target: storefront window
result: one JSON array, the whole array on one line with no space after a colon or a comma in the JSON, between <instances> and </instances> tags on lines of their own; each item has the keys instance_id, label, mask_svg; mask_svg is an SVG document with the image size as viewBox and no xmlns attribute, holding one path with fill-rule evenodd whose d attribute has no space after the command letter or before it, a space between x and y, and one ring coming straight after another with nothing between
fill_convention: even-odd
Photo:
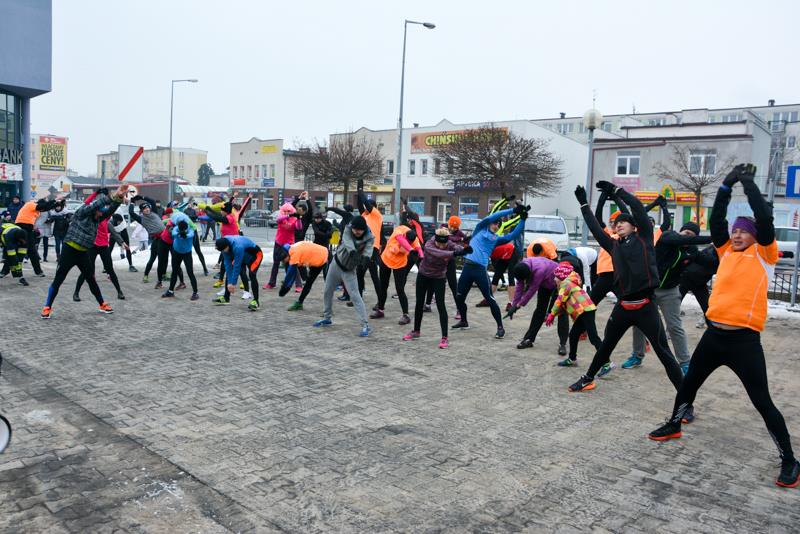
<instances>
[{"instance_id":1,"label":"storefront window","mask_svg":"<svg viewBox=\"0 0 800 534\"><path fill-rule=\"evenodd\" d=\"M425 215L425 198L420 196L411 196L408 201L407 204L410 210L420 215Z\"/></svg>"},{"instance_id":2,"label":"storefront window","mask_svg":"<svg viewBox=\"0 0 800 534\"><path fill-rule=\"evenodd\" d=\"M459 200L459 216L463 218L474 219L478 218L478 205L479 201L478 197L461 197Z\"/></svg>"},{"instance_id":3,"label":"storefront window","mask_svg":"<svg viewBox=\"0 0 800 534\"><path fill-rule=\"evenodd\" d=\"M379 193L375 195L375 199L378 207L382 214L387 215L392 213L392 193Z\"/></svg>"}]
</instances>

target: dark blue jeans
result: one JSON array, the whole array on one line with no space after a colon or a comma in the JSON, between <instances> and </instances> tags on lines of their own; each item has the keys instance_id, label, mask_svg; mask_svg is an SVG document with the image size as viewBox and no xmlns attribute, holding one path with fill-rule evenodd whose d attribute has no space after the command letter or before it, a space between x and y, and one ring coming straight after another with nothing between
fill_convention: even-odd
<instances>
[{"instance_id":1,"label":"dark blue jeans","mask_svg":"<svg viewBox=\"0 0 800 534\"><path fill-rule=\"evenodd\" d=\"M473 263L465 262L457 285L456 302L462 321L467 324L467 313L466 298L474 282L478 287L489 306L492 314L497 324L498 328L502 327L502 318L500 309L491 292L490 284L486 267Z\"/></svg>"}]
</instances>

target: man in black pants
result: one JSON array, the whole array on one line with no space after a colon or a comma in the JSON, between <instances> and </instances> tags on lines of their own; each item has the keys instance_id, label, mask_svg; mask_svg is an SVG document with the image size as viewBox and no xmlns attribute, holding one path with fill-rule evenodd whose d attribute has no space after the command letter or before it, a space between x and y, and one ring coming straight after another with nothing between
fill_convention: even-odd
<instances>
[{"instance_id":1,"label":"man in black pants","mask_svg":"<svg viewBox=\"0 0 800 534\"><path fill-rule=\"evenodd\" d=\"M161 234L164 229L164 224L158 214L153 211L153 207L156 202L151 199L137 195L132 198L128 209L130 218L143 226L147 232L150 239L150 256L146 265L142 283L148 283L151 269L158 256L161 243ZM139 205L139 214L135 213L134 208L134 204L138 201L142 201Z\"/></svg>"},{"instance_id":2,"label":"man in black pants","mask_svg":"<svg viewBox=\"0 0 800 534\"><path fill-rule=\"evenodd\" d=\"M716 281L707 312L708 326L693 354L688 372L676 396L673 412L668 422L649 434L650 439L660 441L682 437L681 424L699 389L708 377L720 366L728 366L742 382L751 401L762 417L770 434L778 448L782 463L776 485L784 487L800 486L800 465L794 456L788 431L783 416L775 406L769 393L765 359L760 337L767 319L767 292L778 258L778 250L771 211L754 182L756 167L748 164L735 167L726 177L717 193L710 220L713 243L719 254L720 262ZM740 180L755 218L738 216L729 235L726 217L733 187Z\"/></svg>"},{"instance_id":3,"label":"man in black pants","mask_svg":"<svg viewBox=\"0 0 800 534\"><path fill-rule=\"evenodd\" d=\"M659 283L653 241L653 230L644 207L638 199L624 190L607 181L599 181L596 186L609 196L615 195L630 208L632 214L620 214L616 221L616 231L620 238L615 240L605 233L589 207L585 189L579 185L574 193L581 206L581 212L590 230L600 245L612 255L615 292L619 298L606 325L603 343L595 355L587 373L568 388L572 393L596 388L594 378L602 366L610 360L610 355L624 334L632 326L638 327L650 341L676 390L681 386L682 372L668 346L665 331L654 300L654 290Z\"/></svg>"}]
</instances>

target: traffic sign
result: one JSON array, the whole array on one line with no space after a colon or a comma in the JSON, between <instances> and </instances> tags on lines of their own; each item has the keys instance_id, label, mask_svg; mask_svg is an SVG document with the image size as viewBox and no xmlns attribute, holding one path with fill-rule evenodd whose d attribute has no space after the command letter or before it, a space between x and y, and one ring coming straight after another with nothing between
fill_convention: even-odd
<instances>
[{"instance_id":1,"label":"traffic sign","mask_svg":"<svg viewBox=\"0 0 800 534\"><path fill-rule=\"evenodd\" d=\"M139 146L119 145L118 150L118 160L120 171L118 177L119 182L127 179L128 182L143 182L143 170L142 157L144 149Z\"/></svg>"},{"instance_id":2,"label":"traffic sign","mask_svg":"<svg viewBox=\"0 0 800 534\"><path fill-rule=\"evenodd\" d=\"M786 188L786 192L785 196L788 198L800 198L800 166L789 166L787 171Z\"/></svg>"}]
</instances>

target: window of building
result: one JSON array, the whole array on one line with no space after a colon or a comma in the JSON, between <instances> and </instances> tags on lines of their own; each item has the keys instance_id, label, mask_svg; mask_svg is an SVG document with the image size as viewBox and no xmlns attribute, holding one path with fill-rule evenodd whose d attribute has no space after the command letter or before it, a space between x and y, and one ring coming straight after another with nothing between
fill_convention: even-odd
<instances>
[{"instance_id":1,"label":"window of building","mask_svg":"<svg viewBox=\"0 0 800 534\"><path fill-rule=\"evenodd\" d=\"M409 161L409 175L415 175L416 167L416 160L412 160L414 159L410 160Z\"/></svg>"},{"instance_id":2,"label":"window of building","mask_svg":"<svg viewBox=\"0 0 800 534\"><path fill-rule=\"evenodd\" d=\"M386 174L390 175L395 173L394 172L394 161L392 160L387 160L386 165Z\"/></svg>"},{"instance_id":3,"label":"window of building","mask_svg":"<svg viewBox=\"0 0 800 534\"><path fill-rule=\"evenodd\" d=\"M241 179L245 178L245 170L244 166L240 166L239 169L239 178Z\"/></svg>"},{"instance_id":4,"label":"window of building","mask_svg":"<svg viewBox=\"0 0 800 534\"><path fill-rule=\"evenodd\" d=\"M728 113L730 114L726 114L722 115L722 119L721 122L725 123L734 122L738 122L742 120L741 118L741 114L737 113Z\"/></svg>"},{"instance_id":5,"label":"window of building","mask_svg":"<svg viewBox=\"0 0 800 534\"><path fill-rule=\"evenodd\" d=\"M437 175L441 174L441 160L435 157L434 162L434 174Z\"/></svg>"},{"instance_id":6,"label":"window of building","mask_svg":"<svg viewBox=\"0 0 800 534\"><path fill-rule=\"evenodd\" d=\"M654 119L649 119L648 121L648 125L653 126L661 126L666 125L666 118L658 118Z\"/></svg>"},{"instance_id":7,"label":"window of building","mask_svg":"<svg viewBox=\"0 0 800 534\"><path fill-rule=\"evenodd\" d=\"M640 151L632 151L619 151L617 155L616 176L639 176L640 160Z\"/></svg>"},{"instance_id":8,"label":"window of building","mask_svg":"<svg viewBox=\"0 0 800 534\"><path fill-rule=\"evenodd\" d=\"M421 162L421 174L423 175L427 175L428 173L428 160L426 159L422 159Z\"/></svg>"},{"instance_id":9,"label":"window of building","mask_svg":"<svg viewBox=\"0 0 800 534\"><path fill-rule=\"evenodd\" d=\"M451 175L454 174L454 161L450 159L450 160L447 161L447 173Z\"/></svg>"},{"instance_id":10,"label":"window of building","mask_svg":"<svg viewBox=\"0 0 800 534\"><path fill-rule=\"evenodd\" d=\"M247 166L247 171L246 178L249 179L252 177L252 166L250 165Z\"/></svg>"},{"instance_id":11,"label":"window of building","mask_svg":"<svg viewBox=\"0 0 800 534\"><path fill-rule=\"evenodd\" d=\"M478 204L479 200L478 197L461 197L459 200L459 216L464 218L477 219L478 217Z\"/></svg>"},{"instance_id":12,"label":"window of building","mask_svg":"<svg viewBox=\"0 0 800 534\"><path fill-rule=\"evenodd\" d=\"M255 165L255 178L260 178L260 167L259 165Z\"/></svg>"},{"instance_id":13,"label":"window of building","mask_svg":"<svg viewBox=\"0 0 800 534\"><path fill-rule=\"evenodd\" d=\"M235 179L237 178L237 174L236 169L238 169L234 166L232 166L231 169L232 178Z\"/></svg>"},{"instance_id":14,"label":"window of building","mask_svg":"<svg viewBox=\"0 0 800 534\"><path fill-rule=\"evenodd\" d=\"M557 130L559 134L565 135L569 134L573 132L574 124L575 123L560 123L558 124L557 125Z\"/></svg>"},{"instance_id":15,"label":"window of building","mask_svg":"<svg viewBox=\"0 0 800 534\"><path fill-rule=\"evenodd\" d=\"M612 127L612 123L608 122L605 122L601 124L601 129L607 132L610 132Z\"/></svg>"},{"instance_id":16,"label":"window of building","mask_svg":"<svg viewBox=\"0 0 800 534\"><path fill-rule=\"evenodd\" d=\"M269 176L270 178L274 178L275 176L275 164L270 164L269 167Z\"/></svg>"},{"instance_id":17,"label":"window of building","mask_svg":"<svg viewBox=\"0 0 800 534\"><path fill-rule=\"evenodd\" d=\"M689 157L689 172L694 175L698 175L702 176L707 175L713 175L716 171L716 152L712 150L699 150L695 151L691 151Z\"/></svg>"},{"instance_id":18,"label":"window of building","mask_svg":"<svg viewBox=\"0 0 800 534\"><path fill-rule=\"evenodd\" d=\"M795 148L796 144L796 136L787 136L786 139L786 143L785 147L791 149Z\"/></svg>"},{"instance_id":19,"label":"window of building","mask_svg":"<svg viewBox=\"0 0 800 534\"><path fill-rule=\"evenodd\" d=\"M710 123L714 123L717 122L717 117L714 115L709 114L708 118L708 122Z\"/></svg>"},{"instance_id":20,"label":"window of building","mask_svg":"<svg viewBox=\"0 0 800 534\"><path fill-rule=\"evenodd\" d=\"M415 212L420 215L425 215L425 197L421 196L410 196L407 204L409 209Z\"/></svg>"}]
</instances>

